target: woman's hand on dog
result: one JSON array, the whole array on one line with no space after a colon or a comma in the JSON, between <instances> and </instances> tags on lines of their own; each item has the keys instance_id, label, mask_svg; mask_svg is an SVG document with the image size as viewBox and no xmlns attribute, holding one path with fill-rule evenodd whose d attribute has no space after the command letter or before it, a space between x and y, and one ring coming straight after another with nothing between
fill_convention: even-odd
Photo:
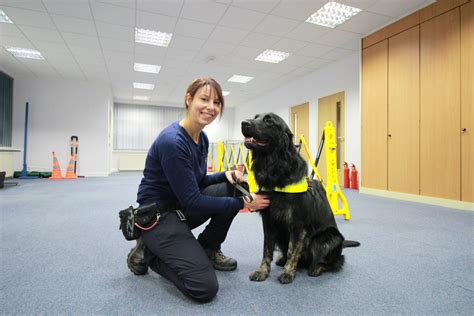
<instances>
[{"instance_id":1,"label":"woman's hand on dog","mask_svg":"<svg viewBox=\"0 0 474 316\"><path fill-rule=\"evenodd\" d=\"M244 208L248 208L252 210L253 211L267 208L270 204L271 202L268 196L263 194L259 194L251 193L253 200L252 202L248 202L244 200Z\"/></svg>"}]
</instances>

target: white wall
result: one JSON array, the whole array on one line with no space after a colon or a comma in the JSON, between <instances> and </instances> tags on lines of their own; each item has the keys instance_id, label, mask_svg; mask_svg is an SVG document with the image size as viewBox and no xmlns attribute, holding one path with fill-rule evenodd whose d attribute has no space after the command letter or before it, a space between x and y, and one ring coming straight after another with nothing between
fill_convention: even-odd
<instances>
[{"instance_id":1,"label":"white wall","mask_svg":"<svg viewBox=\"0 0 474 316\"><path fill-rule=\"evenodd\" d=\"M25 102L29 102L27 162L29 171L52 171L52 151L56 152L63 174L66 172L70 153L70 137L74 135L79 137L78 162L78 175L89 176L105 176L109 174L109 110L113 103L113 98L109 87L103 84L51 79L15 78L14 85L13 122L12 148L23 148L24 138ZM15 170L22 170L23 154L18 154L15 160Z\"/></svg>"},{"instance_id":2,"label":"white wall","mask_svg":"<svg viewBox=\"0 0 474 316\"><path fill-rule=\"evenodd\" d=\"M326 96L341 91L345 91L345 160L360 167L361 155L361 132L360 91L359 87L360 77L360 54L357 52L299 79L289 83L271 92L245 104L235 106L235 114L233 134L229 135L234 139L242 139L240 124L242 120L254 117L257 113L268 112L273 112L279 115L289 124L290 107L304 103L309 102L310 127L309 144L313 158L315 158L319 141L317 134L318 126L318 98Z\"/></svg>"}]
</instances>

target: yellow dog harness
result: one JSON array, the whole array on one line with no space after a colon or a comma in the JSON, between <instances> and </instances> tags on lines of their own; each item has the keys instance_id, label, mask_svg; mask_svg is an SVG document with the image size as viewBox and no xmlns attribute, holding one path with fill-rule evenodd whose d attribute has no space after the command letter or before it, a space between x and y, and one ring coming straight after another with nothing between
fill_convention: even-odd
<instances>
[{"instance_id":1,"label":"yellow dog harness","mask_svg":"<svg viewBox=\"0 0 474 316\"><path fill-rule=\"evenodd\" d=\"M275 187L271 190L268 189L264 187L261 188L262 191L273 191L287 193L303 193L307 191L308 189L308 185L307 178L303 177L300 181L290 184L284 187Z\"/></svg>"}]
</instances>

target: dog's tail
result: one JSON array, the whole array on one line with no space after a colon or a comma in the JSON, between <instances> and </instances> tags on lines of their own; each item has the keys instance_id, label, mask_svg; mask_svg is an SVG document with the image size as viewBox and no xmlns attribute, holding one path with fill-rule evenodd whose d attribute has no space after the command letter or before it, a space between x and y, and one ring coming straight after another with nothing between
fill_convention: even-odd
<instances>
[{"instance_id":1,"label":"dog's tail","mask_svg":"<svg viewBox=\"0 0 474 316\"><path fill-rule=\"evenodd\" d=\"M352 247L356 247L360 246L360 242L356 241L348 240L344 240L343 243L343 248Z\"/></svg>"}]
</instances>

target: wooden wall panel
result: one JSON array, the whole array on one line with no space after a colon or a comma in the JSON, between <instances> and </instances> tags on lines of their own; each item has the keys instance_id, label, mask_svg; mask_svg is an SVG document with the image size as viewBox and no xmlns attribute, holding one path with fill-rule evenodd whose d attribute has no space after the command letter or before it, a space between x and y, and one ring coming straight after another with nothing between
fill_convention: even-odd
<instances>
[{"instance_id":1,"label":"wooden wall panel","mask_svg":"<svg viewBox=\"0 0 474 316\"><path fill-rule=\"evenodd\" d=\"M461 200L469 202L474 202L474 187L473 183L474 173L474 113L473 109L474 103L474 21L474 5L472 1L461 7L461 158L461 174L462 182Z\"/></svg>"},{"instance_id":2,"label":"wooden wall panel","mask_svg":"<svg viewBox=\"0 0 474 316\"><path fill-rule=\"evenodd\" d=\"M414 194L419 194L419 154L420 150L419 133L420 123L419 82L419 25L389 39L388 58L389 62L388 67L388 136L388 190Z\"/></svg>"},{"instance_id":3,"label":"wooden wall panel","mask_svg":"<svg viewBox=\"0 0 474 316\"><path fill-rule=\"evenodd\" d=\"M455 9L421 24L421 90L421 104L420 193L423 195L460 200L460 116L460 20L459 9Z\"/></svg>"},{"instance_id":4,"label":"wooden wall panel","mask_svg":"<svg viewBox=\"0 0 474 316\"><path fill-rule=\"evenodd\" d=\"M362 55L362 157L361 176L362 186L370 188L387 190L387 67L387 40L381 42L363 50Z\"/></svg>"}]
</instances>

